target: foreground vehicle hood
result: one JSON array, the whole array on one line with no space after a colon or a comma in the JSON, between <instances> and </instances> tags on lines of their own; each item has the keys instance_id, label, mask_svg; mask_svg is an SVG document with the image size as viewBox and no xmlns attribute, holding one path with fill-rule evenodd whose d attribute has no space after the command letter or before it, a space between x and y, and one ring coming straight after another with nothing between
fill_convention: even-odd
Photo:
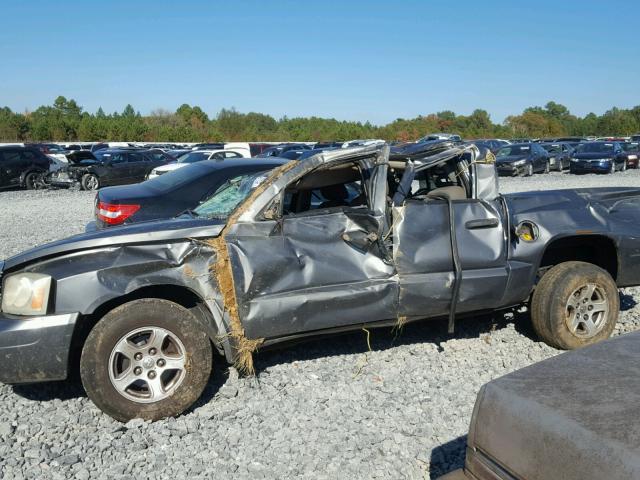
<instances>
[{"instance_id":1,"label":"foreground vehicle hood","mask_svg":"<svg viewBox=\"0 0 640 480\"><path fill-rule=\"evenodd\" d=\"M637 374L637 366L640 361L640 333L631 333L626 335L558 356L502 377L485 385L478 395L469 433L466 468L476 478L497 478L481 474L488 470L484 465L495 465L512 473L499 478L525 478L530 480L557 479L575 480L596 479L640 479L640 424L636 420L640 411L640 378Z\"/></svg>"},{"instance_id":2,"label":"foreground vehicle hood","mask_svg":"<svg viewBox=\"0 0 640 480\"><path fill-rule=\"evenodd\" d=\"M207 238L217 236L224 226L224 221L220 220L200 219L188 219L175 219L160 221L142 222L130 225L89 232L70 237L40 246L6 259L4 263L4 269L9 270L47 257L95 248L115 246L125 244L141 244L159 242L168 242L193 238Z\"/></svg>"}]
</instances>

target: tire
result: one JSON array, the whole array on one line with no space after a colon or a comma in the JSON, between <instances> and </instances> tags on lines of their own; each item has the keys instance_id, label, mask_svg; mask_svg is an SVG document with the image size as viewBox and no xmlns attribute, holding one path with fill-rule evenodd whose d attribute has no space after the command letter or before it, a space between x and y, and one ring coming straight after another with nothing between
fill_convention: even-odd
<instances>
[{"instance_id":1,"label":"tire","mask_svg":"<svg viewBox=\"0 0 640 480\"><path fill-rule=\"evenodd\" d=\"M563 171L563 160L559 158L557 158L556 161L556 171L561 172Z\"/></svg>"},{"instance_id":2,"label":"tire","mask_svg":"<svg viewBox=\"0 0 640 480\"><path fill-rule=\"evenodd\" d=\"M81 186L82 190L97 190L100 188L100 184L99 179L96 175L92 174L84 174L81 180Z\"/></svg>"},{"instance_id":3,"label":"tire","mask_svg":"<svg viewBox=\"0 0 640 480\"><path fill-rule=\"evenodd\" d=\"M612 164L610 169L608 173L610 174L614 174L616 171L615 161L612 161Z\"/></svg>"},{"instance_id":4,"label":"tire","mask_svg":"<svg viewBox=\"0 0 640 480\"><path fill-rule=\"evenodd\" d=\"M627 163L626 159L623 163L622 168L621 166L621 171L624 172L627 170Z\"/></svg>"},{"instance_id":5,"label":"tire","mask_svg":"<svg viewBox=\"0 0 640 480\"><path fill-rule=\"evenodd\" d=\"M80 362L80 374L83 385L89 397L100 410L117 420L124 422L134 418L153 420L178 415L195 403L201 395L209 379L212 367L212 349L210 340L193 315L185 308L175 303L160 299L139 299L122 305L107 313L92 329L83 347Z\"/></svg>"},{"instance_id":6,"label":"tire","mask_svg":"<svg viewBox=\"0 0 640 480\"><path fill-rule=\"evenodd\" d=\"M550 165L548 160L545 164L545 167L543 173L548 174L550 171Z\"/></svg>"},{"instance_id":7,"label":"tire","mask_svg":"<svg viewBox=\"0 0 640 480\"><path fill-rule=\"evenodd\" d=\"M558 264L552 268L542 277L533 294L531 304L531 317L534 330L543 342L553 347L566 350L574 349L602 341L610 336L616 324L619 311L619 295L617 287L609 273L597 266L585 262L571 261Z\"/></svg>"},{"instance_id":8,"label":"tire","mask_svg":"<svg viewBox=\"0 0 640 480\"><path fill-rule=\"evenodd\" d=\"M33 190L37 189L40 182L39 178L40 174L37 172L30 172L25 176L24 181L24 185L27 190Z\"/></svg>"},{"instance_id":9,"label":"tire","mask_svg":"<svg viewBox=\"0 0 640 480\"><path fill-rule=\"evenodd\" d=\"M528 177L533 175L533 165L530 163L528 163L525 168L525 171L524 176L526 176Z\"/></svg>"}]
</instances>

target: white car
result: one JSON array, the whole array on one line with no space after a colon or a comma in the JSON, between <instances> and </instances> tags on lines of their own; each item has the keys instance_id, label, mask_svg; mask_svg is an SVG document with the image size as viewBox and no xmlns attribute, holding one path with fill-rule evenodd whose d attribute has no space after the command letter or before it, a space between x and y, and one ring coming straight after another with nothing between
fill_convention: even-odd
<instances>
[{"instance_id":1,"label":"white car","mask_svg":"<svg viewBox=\"0 0 640 480\"><path fill-rule=\"evenodd\" d=\"M148 179L154 178L166 173L180 168L190 164L205 160L221 160L237 158L249 158L245 151L240 149L218 149L216 150L197 150L186 153L179 157L176 162L171 163L154 168L148 175Z\"/></svg>"}]
</instances>

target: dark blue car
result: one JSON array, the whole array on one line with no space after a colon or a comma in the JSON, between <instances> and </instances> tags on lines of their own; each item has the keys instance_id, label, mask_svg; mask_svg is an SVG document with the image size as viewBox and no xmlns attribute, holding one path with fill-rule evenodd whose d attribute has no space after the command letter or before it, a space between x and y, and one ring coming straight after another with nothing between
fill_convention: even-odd
<instances>
[{"instance_id":1,"label":"dark blue car","mask_svg":"<svg viewBox=\"0 0 640 480\"><path fill-rule=\"evenodd\" d=\"M570 169L570 173L578 174L583 173L613 173L618 170L623 171L627 169L627 158L620 142L597 141L591 142L579 143L571 160Z\"/></svg>"}]
</instances>

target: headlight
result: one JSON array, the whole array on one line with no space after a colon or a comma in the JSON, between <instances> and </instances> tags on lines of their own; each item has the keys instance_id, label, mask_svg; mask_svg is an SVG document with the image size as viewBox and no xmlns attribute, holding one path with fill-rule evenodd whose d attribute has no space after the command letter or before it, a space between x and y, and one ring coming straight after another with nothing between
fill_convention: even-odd
<instances>
[{"instance_id":1,"label":"headlight","mask_svg":"<svg viewBox=\"0 0 640 480\"><path fill-rule=\"evenodd\" d=\"M523 159L524 160L520 160L513 162L514 167L515 166L521 166L526 164L527 162L527 160Z\"/></svg>"},{"instance_id":2,"label":"headlight","mask_svg":"<svg viewBox=\"0 0 640 480\"><path fill-rule=\"evenodd\" d=\"M2 292L2 311L6 313L18 315L41 315L46 314L48 305L52 280L49 275L30 273L17 273L9 276L5 279Z\"/></svg>"}]
</instances>

